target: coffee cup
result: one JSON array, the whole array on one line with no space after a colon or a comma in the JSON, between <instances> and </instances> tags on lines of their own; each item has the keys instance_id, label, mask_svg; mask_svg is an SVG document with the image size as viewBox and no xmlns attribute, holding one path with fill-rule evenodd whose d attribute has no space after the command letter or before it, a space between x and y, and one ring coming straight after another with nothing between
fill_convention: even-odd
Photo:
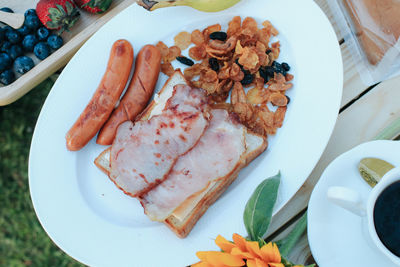
<instances>
[{"instance_id":1,"label":"coffee cup","mask_svg":"<svg viewBox=\"0 0 400 267\"><path fill-rule=\"evenodd\" d=\"M333 203L349 211L358 216L363 217L362 221L366 235L366 240L371 243L381 252L395 264L400 266L400 177L400 167L391 170L385 174L379 182L369 193L366 199L361 196L358 192L353 189L337 186L329 187L327 194L328 199Z\"/></svg>"}]
</instances>

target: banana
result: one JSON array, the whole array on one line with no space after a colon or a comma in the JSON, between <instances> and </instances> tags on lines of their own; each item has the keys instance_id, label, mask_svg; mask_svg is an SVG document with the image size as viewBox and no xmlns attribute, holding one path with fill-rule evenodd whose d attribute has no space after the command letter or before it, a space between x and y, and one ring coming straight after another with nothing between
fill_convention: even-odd
<instances>
[{"instance_id":1,"label":"banana","mask_svg":"<svg viewBox=\"0 0 400 267\"><path fill-rule=\"evenodd\" d=\"M156 1L148 0L137 0L137 3L145 8L150 11L160 8L174 6L189 6L203 12L217 12L228 8L234 5L241 0L171 0L173 1L163 0Z\"/></svg>"}]
</instances>

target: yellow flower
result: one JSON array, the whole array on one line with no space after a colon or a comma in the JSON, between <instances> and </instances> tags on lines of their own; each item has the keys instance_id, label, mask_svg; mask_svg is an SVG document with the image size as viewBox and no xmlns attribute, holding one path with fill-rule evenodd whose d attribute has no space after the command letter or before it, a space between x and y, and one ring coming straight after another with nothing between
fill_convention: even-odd
<instances>
[{"instance_id":1,"label":"yellow flower","mask_svg":"<svg viewBox=\"0 0 400 267\"><path fill-rule=\"evenodd\" d=\"M193 267L238 267L242 266L255 267L285 267L281 262L281 256L278 248L275 243L270 243L266 244L260 248L258 242L254 241L249 241L237 234L233 234L232 238L233 242L231 242L219 235L214 242L221 248L222 252L212 251L200 251L195 254L201 261L191 266Z\"/></svg>"}]
</instances>

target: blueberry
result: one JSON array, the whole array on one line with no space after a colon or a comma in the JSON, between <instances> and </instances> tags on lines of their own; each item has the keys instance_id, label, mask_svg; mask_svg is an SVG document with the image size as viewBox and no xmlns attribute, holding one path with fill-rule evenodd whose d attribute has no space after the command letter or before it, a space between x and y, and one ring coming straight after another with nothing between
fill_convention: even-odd
<instances>
[{"instance_id":1,"label":"blueberry","mask_svg":"<svg viewBox=\"0 0 400 267\"><path fill-rule=\"evenodd\" d=\"M38 42L38 40L36 36L32 34L30 34L26 36L25 37L23 40L22 45L25 51L32 52L35 46Z\"/></svg>"},{"instance_id":2,"label":"blueberry","mask_svg":"<svg viewBox=\"0 0 400 267\"><path fill-rule=\"evenodd\" d=\"M9 56L14 60L18 57L23 55L23 48L19 45L14 45L10 48L9 52Z\"/></svg>"},{"instance_id":3,"label":"blueberry","mask_svg":"<svg viewBox=\"0 0 400 267\"><path fill-rule=\"evenodd\" d=\"M20 28L16 30L20 33L20 35L23 37L27 35L31 32L30 28L29 28L25 25L24 25Z\"/></svg>"},{"instance_id":4,"label":"blueberry","mask_svg":"<svg viewBox=\"0 0 400 267\"><path fill-rule=\"evenodd\" d=\"M10 27L12 26L7 25L3 27L4 31L6 32L10 30L14 30L14 28Z\"/></svg>"},{"instance_id":5,"label":"blueberry","mask_svg":"<svg viewBox=\"0 0 400 267\"><path fill-rule=\"evenodd\" d=\"M40 27L37 31L37 33L36 33L39 40L40 41L46 40L48 37L50 33L50 32L47 28L43 27Z\"/></svg>"},{"instance_id":6,"label":"blueberry","mask_svg":"<svg viewBox=\"0 0 400 267\"><path fill-rule=\"evenodd\" d=\"M188 66L193 66L194 64L193 60L190 59L186 57L182 56L178 56L176 59L183 64L187 65Z\"/></svg>"},{"instance_id":7,"label":"blueberry","mask_svg":"<svg viewBox=\"0 0 400 267\"><path fill-rule=\"evenodd\" d=\"M5 84L3 85L8 85L14 82L15 80L15 75L13 71L9 69L7 70L6 70L1 73L0 74L0 83Z\"/></svg>"},{"instance_id":8,"label":"blueberry","mask_svg":"<svg viewBox=\"0 0 400 267\"><path fill-rule=\"evenodd\" d=\"M11 43L14 44L16 44L20 42L22 38L20 33L16 30L12 29L13 30L6 30L6 31L5 35L7 40Z\"/></svg>"},{"instance_id":9,"label":"blueberry","mask_svg":"<svg viewBox=\"0 0 400 267\"><path fill-rule=\"evenodd\" d=\"M9 53L9 51L12 46L12 44L10 42L6 41L1 45L0 50L0 52Z\"/></svg>"},{"instance_id":10,"label":"blueberry","mask_svg":"<svg viewBox=\"0 0 400 267\"><path fill-rule=\"evenodd\" d=\"M25 17L24 25L25 25L32 30L35 30L41 26L42 26L42 24L39 19L37 15L29 15Z\"/></svg>"},{"instance_id":11,"label":"blueberry","mask_svg":"<svg viewBox=\"0 0 400 267\"><path fill-rule=\"evenodd\" d=\"M290 70L290 67L288 63L284 62L281 64L281 65L283 69L283 70L288 71Z\"/></svg>"},{"instance_id":12,"label":"blueberry","mask_svg":"<svg viewBox=\"0 0 400 267\"><path fill-rule=\"evenodd\" d=\"M4 41L5 39L5 29L4 28L0 28L0 43Z\"/></svg>"},{"instance_id":13,"label":"blueberry","mask_svg":"<svg viewBox=\"0 0 400 267\"><path fill-rule=\"evenodd\" d=\"M30 15L34 15L37 16L36 10L34 9L29 9L24 13L25 17L26 17Z\"/></svg>"},{"instance_id":14,"label":"blueberry","mask_svg":"<svg viewBox=\"0 0 400 267\"><path fill-rule=\"evenodd\" d=\"M15 12L11 9L7 7L2 7L4 8L0 8L1 11L9 13L13 13Z\"/></svg>"},{"instance_id":15,"label":"blueberry","mask_svg":"<svg viewBox=\"0 0 400 267\"><path fill-rule=\"evenodd\" d=\"M34 53L38 59L42 60L46 58L50 55L51 51L51 49L49 45L47 43L43 42L40 42L36 44L34 48Z\"/></svg>"},{"instance_id":16,"label":"blueberry","mask_svg":"<svg viewBox=\"0 0 400 267\"><path fill-rule=\"evenodd\" d=\"M14 67L18 73L23 74L27 72L33 68L34 67L34 63L32 59L30 57L24 56L20 56L22 57L18 57L14 62Z\"/></svg>"},{"instance_id":17,"label":"blueberry","mask_svg":"<svg viewBox=\"0 0 400 267\"><path fill-rule=\"evenodd\" d=\"M59 49L63 44L63 38L58 35L53 34L48 37L47 42L50 47L55 50Z\"/></svg>"},{"instance_id":18,"label":"blueberry","mask_svg":"<svg viewBox=\"0 0 400 267\"><path fill-rule=\"evenodd\" d=\"M4 53L0 53L0 71L3 71L9 68L12 63L12 59L11 58L8 54Z\"/></svg>"},{"instance_id":19,"label":"blueberry","mask_svg":"<svg viewBox=\"0 0 400 267\"><path fill-rule=\"evenodd\" d=\"M220 67L217 59L215 58L210 58L209 60L209 64L212 70L214 70L214 71L218 72Z\"/></svg>"}]
</instances>

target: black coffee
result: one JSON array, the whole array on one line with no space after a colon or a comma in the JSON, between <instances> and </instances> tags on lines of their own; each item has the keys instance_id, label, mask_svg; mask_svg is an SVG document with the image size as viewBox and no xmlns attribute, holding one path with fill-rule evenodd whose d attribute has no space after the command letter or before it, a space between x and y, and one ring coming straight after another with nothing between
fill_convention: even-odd
<instances>
[{"instance_id":1,"label":"black coffee","mask_svg":"<svg viewBox=\"0 0 400 267\"><path fill-rule=\"evenodd\" d=\"M380 239L385 246L394 254L400 257L400 180L390 185L385 189L383 191L377 199L374 209L374 220L376 231Z\"/></svg>"}]
</instances>

